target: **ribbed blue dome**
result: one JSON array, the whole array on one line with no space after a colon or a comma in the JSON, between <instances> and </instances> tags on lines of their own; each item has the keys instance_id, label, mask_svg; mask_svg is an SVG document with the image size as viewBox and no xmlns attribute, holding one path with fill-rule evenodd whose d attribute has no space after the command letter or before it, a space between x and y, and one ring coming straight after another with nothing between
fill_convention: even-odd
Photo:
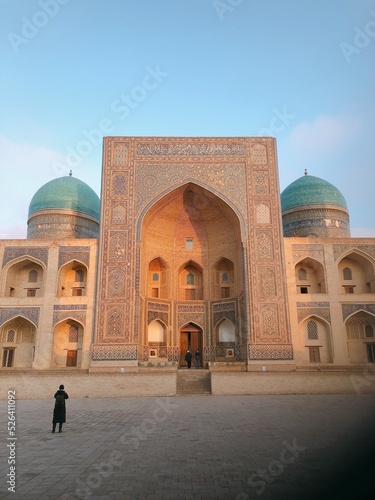
<instances>
[{"instance_id":1,"label":"ribbed blue dome","mask_svg":"<svg viewBox=\"0 0 375 500\"><path fill-rule=\"evenodd\" d=\"M30 217L37 212L58 209L60 210L67 209L75 211L81 214L85 214L95 218L99 223L100 215L100 201L98 195L87 184L72 176L64 176L50 181L42 186L34 195L30 203L28 216Z\"/></svg>"},{"instance_id":2,"label":"ribbed blue dome","mask_svg":"<svg viewBox=\"0 0 375 500\"><path fill-rule=\"evenodd\" d=\"M311 207L333 207L340 208L348 212L347 202L341 192L333 185L327 181L317 177L309 175L304 175L293 182L288 186L284 190L281 194L281 204L283 214L292 210Z\"/></svg>"}]
</instances>

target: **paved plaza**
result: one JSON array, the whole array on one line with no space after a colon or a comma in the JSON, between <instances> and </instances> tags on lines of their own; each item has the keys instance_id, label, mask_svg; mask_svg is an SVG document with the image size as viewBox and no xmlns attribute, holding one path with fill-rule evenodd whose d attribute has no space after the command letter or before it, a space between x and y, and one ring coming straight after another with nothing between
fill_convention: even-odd
<instances>
[{"instance_id":1,"label":"paved plaza","mask_svg":"<svg viewBox=\"0 0 375 500\"><path fill-rule=\"evenodd\" d=\"M205 396L122 398L70 398L67 402L67 421L61 434L51 434L53 400L16 400L16 439L10 438L8 427L8 401L0 401L1 418L0 499L51 500L96 499L107 500L140 499L144 500L179 499L286 499L375 499L374 462L375 453L374 438L375 395L355 395ZM8 490L14 478L13 459L15 464L15 493Z\"/></svg>"}]
</instances>

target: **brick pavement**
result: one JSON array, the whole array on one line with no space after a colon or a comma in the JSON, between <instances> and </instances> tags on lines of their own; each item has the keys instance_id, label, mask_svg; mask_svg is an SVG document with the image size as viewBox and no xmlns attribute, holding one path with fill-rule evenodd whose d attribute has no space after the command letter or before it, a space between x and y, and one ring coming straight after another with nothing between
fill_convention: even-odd
<instances>
[{"instance_id":1,"label":"brick pavement","mask_svg":"<svg viewBox=\"0 0 375 500\"><path fill-rule=\"evenodd\" d=\"M375 396L370 394L356 395L204 396L125 398L70 398L67 402L67 421L61 434L51 434L52 400L17 400L16 485L16 493L7 492L8 455L7 402L1 401L0 499L55 500L91 499L95 500L226 499L244 500L251 499L316 499L375 498L373 475L375 448L373 439Z\"/></svg>"}]
</instances>

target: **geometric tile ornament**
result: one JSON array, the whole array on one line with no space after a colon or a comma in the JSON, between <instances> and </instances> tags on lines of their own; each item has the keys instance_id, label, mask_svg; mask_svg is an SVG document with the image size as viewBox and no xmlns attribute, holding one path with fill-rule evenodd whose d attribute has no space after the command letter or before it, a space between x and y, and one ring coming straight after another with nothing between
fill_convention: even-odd
<instances>
[{"instance_id":1,"label":"geometric tile ornament","mask_svg":"<svg viewBox=\"0 0 375 500\"><path fill-rule=\"evenodd\" d=\"M38 328L39 321L40 307L11 307L7 308L3 306L0 310L0 326L6 322L18 316L22 316L31 321Z\"/></svg>"},{"instance_id":2,"label":"geometric tile ornament","mask_svg":"<svg viewBox=\"0 0 375 500\"><path fill-rule=\"evenodd\" d=\"M97 329L93 354L93 358L122 359L124 355L129 356L126 345L138 350L133 359L148 357L148 352L137 339L147 339L147 323L155 314L148 316L141 312L140 278L146 274L141 267L141 241L143 218L153 206L175 190L189 184L194 184L227 205L237 218L243 249L243 267L244 293L233 301L236 305L222 314L205 304L201 308L183 308L181 302L175 304L169 300L153 298L154 303L168 304L170 312L162 318L169 321L168 327L171 331L172 345L167 344L168 359L178 360L178 330L187 322L194 322L202 329L204 336L203 348L205 360L213 360L217 357L214 335L215 323L221 315L238 324L239 345L234 347L236 359L243 356L247 359L291 359L292 353L283 264L281 214L275 142L274 138L266 137L215 138L211 137L106 137L104 141L102 187L102 212L99 261L99 298L97 316Z\"/></svg>"},{"instance_id":3,"label":"geometric tile ornament","mask_svg":"<svg viewBox=\"0 0 375 500\"><path fill-rule=\"evenodd\" d=\"M27 258L27 256L33 257L41 261L47 266L48 259L48 255L49 247L28 247L30 248L22 247L23 248L17 247L5 247L4 251L2 267L3 267L10 261L17 258L22 257Z\"/></svg>"}]
</instances>

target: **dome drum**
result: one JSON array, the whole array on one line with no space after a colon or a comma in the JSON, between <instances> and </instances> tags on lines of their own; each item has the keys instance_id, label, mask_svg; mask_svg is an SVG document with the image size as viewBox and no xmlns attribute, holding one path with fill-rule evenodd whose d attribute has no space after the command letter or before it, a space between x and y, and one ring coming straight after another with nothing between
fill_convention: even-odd
<instances>
[{"instance_id":1,"label":"dome drum","mask_svg":"<svg viewBox=\"0 0 375 500\"><path fill-rule=\"evenodd\" d=\"M99 238L100 204L99 197L88 185L70 175L52 180L41 187L32 198L29 208L28 227L27 238Z\"/></svg>"},{"instance_id":2,"label":"dome drum","mask_svg":"<svg viewBox=\"0 0 375 500\"><path fill-rule=\"evenodd\" d=\"M350 237L349 215L345 199L339 190L330 183L324 180L313 176L305 175L292 183L282 192L281 197L283 228L284 237L302 237L311 236L329 238L333 238Z\"/></svg>"}]
</instances>

